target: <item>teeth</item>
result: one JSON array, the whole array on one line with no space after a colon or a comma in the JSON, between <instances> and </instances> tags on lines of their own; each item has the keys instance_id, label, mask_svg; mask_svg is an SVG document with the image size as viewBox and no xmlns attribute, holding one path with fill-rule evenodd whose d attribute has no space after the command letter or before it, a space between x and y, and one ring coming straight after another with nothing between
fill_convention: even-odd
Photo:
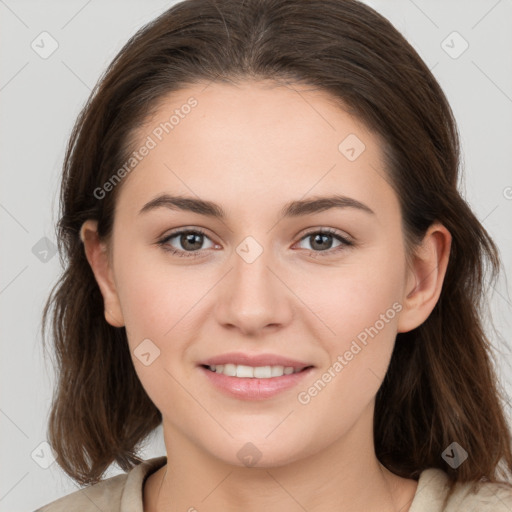
<instances>
[{"instance_id":1,"label":"teeth","mask_svg":"<svg viewBox=\"0 0 512 512\"><path fill-rule=\"evenodd\" d=\"M254 368L249 366L239 365L236 368L236 376L239 377L250 377L250 378L254 377Z\"/></svg>"},{"instance_id":2,"label":"teeth","mask_svg":"<svg viewBox=\"0 0 512 512\"><path fill-rule=\"evenodd\" d=\"M228 376L244 378L259 378L264 379L297 373L303 370L305 368L300 368L294 369L293 367L273 366L254 367L245 365L226 364L224 365L212 365L208 367L212 372L221 373Z\"/></svg>"}]
</instances>

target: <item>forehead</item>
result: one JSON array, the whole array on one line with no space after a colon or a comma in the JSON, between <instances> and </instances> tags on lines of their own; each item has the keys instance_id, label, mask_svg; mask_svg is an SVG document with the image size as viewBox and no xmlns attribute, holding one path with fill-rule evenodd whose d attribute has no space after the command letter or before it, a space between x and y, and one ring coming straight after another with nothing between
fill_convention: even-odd
<instances>
[{"instance_id":1,"label":"forehead","mask_svg":"<svg viewBox=\"0 0 512 512\"><path fill-rule=\"evenodd\" d=\"M162 97L144 124L136 131L132 148L136 151L149 143L151 148L135 167L124 184L131 205L139 204L158 192L178 192L192 194L217 201L221 196L227 203L254 200L251 207L275 202L276 209L287 199L296 199L309 195L324 195L328 192L352 195L371 203L377 208L394 198L383 165L380 138L345 110L327 93L302 85L282 85L267 81L247 82L235 84L224 83L195 84Z\"/></svg>"}]
</instances>

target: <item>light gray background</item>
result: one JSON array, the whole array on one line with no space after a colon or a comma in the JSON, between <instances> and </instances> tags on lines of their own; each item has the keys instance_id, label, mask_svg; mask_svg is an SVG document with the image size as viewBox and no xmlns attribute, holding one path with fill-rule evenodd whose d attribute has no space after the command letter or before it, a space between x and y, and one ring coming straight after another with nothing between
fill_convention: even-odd
<instances>
[{"instance_id":1,"label":"light gray background","mask_svg":"<svg viewBox=\"0 0 512 512\"><path fill-rule=\"evenodd\" d=\"M55 243L54 229L57 213L59 177L66 143L75 119L100 74L130 36L142 25L155 17L175 2L160 0L106 0L28 1L0 0L0 97L2 112L0 128L1 181L0 196L0 297L2 342L0 404L0 511L31 511L78 488L54 462L46 469L40 466L51 461L43 443L46 439L46 425L54 378L51 364L44 364L39 330L43 304L60 271L59 258L50 252L45 256L40 240L45 237ZM512 0L447 1L405 0L374 0L368 3L388 18L408 39L433 71L448 97L459 125L465 169L462 191L480 220L496 241L500 249L506 276L510 279L512 259L512 30ZM490 302L497 333L490 331L492 342L500 349L497 354L499 378L512 397L512 377L510 348L512 303L507 282L502 274ZM45 60L30 47L43 31L48 31L58 44L57 50ZM141 455L146 458L166 453L159 429ZM470 46L459 56L465 42L452 31L457 31ZM119 468L113 467L106 476L120 473Z\"/></svg>"}]
</instances>

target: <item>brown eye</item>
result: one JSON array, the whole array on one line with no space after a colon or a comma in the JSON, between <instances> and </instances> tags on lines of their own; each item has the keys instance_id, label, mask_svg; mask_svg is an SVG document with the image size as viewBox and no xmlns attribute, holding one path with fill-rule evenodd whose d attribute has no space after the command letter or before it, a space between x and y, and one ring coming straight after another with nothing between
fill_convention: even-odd
<instances>
[{"instance_id":1,"label":"brown eye","mask_svg":"<svg viewBox=\"0 0 512 512\"><path fill-rule=\"evenodd\" d=\"M195 257L205 249L210 248L215 244L213 244L209 247L203 247L205 239L209 239L205 233L197 229L193 230L183 230L172 233L161 240L158 243L163 249L179 256L190 257L188 256Z\"/></svg>"},{"instance_id":2,"label":"brown eye","mask_svg":"<svg viewBox=\"0 0 512 512\"><path fill-rule=\"evenodd\" d=\"M318 253L326 252L326 255L330 255L344 249L345 247L355 245L351 241L342 236L335 231L327 229L311 232L305 235L300 241L310 240L310 248L305 248L311 252ZM338 245L332 245L338 240Z\"/></svg>"}]
</instances>

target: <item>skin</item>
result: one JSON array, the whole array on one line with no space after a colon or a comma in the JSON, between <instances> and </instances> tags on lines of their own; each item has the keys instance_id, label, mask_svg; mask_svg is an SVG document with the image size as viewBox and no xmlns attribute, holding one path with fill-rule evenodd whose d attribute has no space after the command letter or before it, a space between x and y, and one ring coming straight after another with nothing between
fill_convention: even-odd
<instances>
[{"instance_id":1,"label":"skin","mask_svg":"<svg viewBox=\"0 0 512 512\"><path fill-rule=\"evenodd\" d=\"M329 95L311 88L247 81L236 85L215 83L195 85L164 98L154 116L138 131L136 147L140 147L152 129L193 96L199 104L125 177L117 200L112 237L108 243L97 238L95 220L85 221L81 231L86 254L104 298L106 321L115 326L125 326L135 368L147 394L162 413L168 464L148 477L144 489L144 511L217 511L408 511L418 483L391 473L376 458L373 441L373 413L376 394L385 376L397 333L412 330L426 320L439 298L448 260L452 236L442 224L431 225L409 266L406 259L398 198L385 178L379 137L344 110L334 107ZM223 395L210 384L196 364L203 359L233 351L280 354L311 363L315 367L310 377L296 388L262 401L245 401ZM396 303L401 309L336 376L305 406L296 397L322 376L341 353L346 352L357 335L373 324ZM218 202L227 211L225 221L163 207L139 215L142 206L164 191ZM279 211L286 202L335 193L357 199L372 209L373 215L354 208L332 209L296 218L280 218ZM196 258L179 257L166 251L156 243L173 228L202 228L208 235L197 243L202 255ZM336 237L328 238L323 252L310 235L328 227L356 242L335 253L340 244ZM352 162L337 147L350 134L356 134L367 148ZM264 252L249 264L235 250L248 235L256 239ZM147 337L160 349L160 355L146 367L133 352ZM256 467L246 467L236 454L249 441L262 453ZM178 236L166 243L176 249L187 250Z\"/></svg>"}]
</instances>

